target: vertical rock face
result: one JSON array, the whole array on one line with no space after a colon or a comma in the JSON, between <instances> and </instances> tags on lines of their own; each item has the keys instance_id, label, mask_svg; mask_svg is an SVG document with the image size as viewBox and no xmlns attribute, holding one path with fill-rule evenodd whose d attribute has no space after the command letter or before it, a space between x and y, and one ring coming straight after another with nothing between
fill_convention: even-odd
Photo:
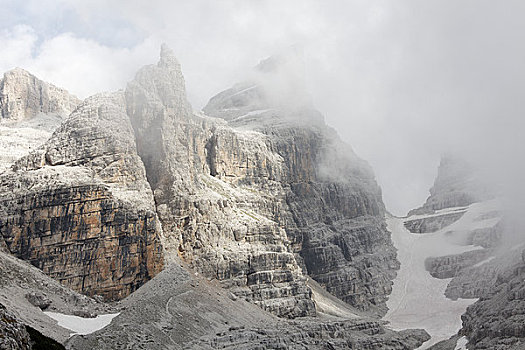
<instances>
[{"instance_id":1,"label":"vertical rock face","mask_svg":"<svg viewBox=\"0 0 525 350\"><path fill-rule=\"evenodd\" d=\"M168 260L178 255L205 276L217 279L234 293L277 315L291 318L315 314L315 308L306 279L308 274L341 299L361 309L382 312L397 263L385 222L380 190L369 167L325 125L321 114L313 108L297 72L287 68L296 67L297 55L267 59L259 66L251 81L240 84L212 98L205 110L211 117L193 113L187 100L180 66L169 49L163 46L159 63L142 68L123 93L97 95L84 101L42 147L16 162L13 169L0 176L1 216L0 231L10 252L29 261L73 288L89 294L101 294L111 299L118 299L128 294L162 269L164 248Z\"/></svg>"},{"instance_id":2,"label":"vertical rock face","mask_svg":"<svg viewBox=\"0 0 525 350\"><path fill-rule=\"evenodd\" d=\"M14 315L7 311L4 305L0 304L0 345L2 349L12 350L19 349L25 350L32 349L30 337L24 325L19 322Z\"/></svg>"},{"instance_id":3,"label":"vertical rock face","mask_svg":"<svg viewBox=\"0 0 525 350\"><path fill-rule=\"evenodd\" d=\"M50 84L44 82L22 69L16 68L5 73L3 78L0 82L0 110L2 120L20 120L32 117L40 113L48 114L51 113L63 115L67 115L74 110L76 106L80 103L80 100L66 91Z\"/></svg>"},{"instance_id":4,"label":"vertical rock face","mask_svg":"<svg viewBox=\"0 0 525 350\"><path fill-rule=\"evenodd\" d=\"M168 256L178 254L207 276L219 279L226 286L265 309L281 316L292 317L314 314L314 304L310 297L310 291L292 252L288 249L286 233L271 215L274 204L272 198L254 188L241 188L214 176L230 167L232 161L242 164L234 172L266 172L268 168L279 170L281 159L268 150L260 133L238 133L226 127L224 122L193 114L186 99L180 67L170 51L163 47L158 65L144 67L126 89L126 98L128 113L136 133L138 153L144 161L148 179L153 189L158 213L162 223Z\"/></svg>"},{"instance_id":5,"label":"vertical rock face","mask_svg":"<svg viewBox=\"0 0 525 350\"><path fill-rule=\"evenodd\" d=\"M67 286L89 295L99 294L109 299L120 299L136 289L162 269L163 260L159 228L154 208L152 196L141 160L136 154L133 131L125 112L122 94L94 96L83 103L53 135L43 147L17 162L12 170L0 176L1 210L0 231L9 251L18 257L27 260Z\"/></svg>"},{"instance_id":6,"label":"vertical rock face","mask_svg":"<svg viewBox=\"0 0 525 350\"><path fill-rule=\"evenodd\" d=\"M448 208L466 206L476 202L487 200L494 197L495 193L485 181L479 177L479 173L475 167L463 158L448 154L442 157L438 170L438 174L433 186L430 190L430 195L424 205L420 208L410 211L408 215L422 214L431 213L437 210Z\"/></svg>"},{"instance_id":7,"label":"vertical rock face","mask_svg":"<svg viewBox=\"0 0 525 350\"><path fill-rule=\"evenodd\" d=\"M391 284L397 264L394 249L384 222L384 209L379 188L368 165L356 156L350 148L340 141L336 133L325 125L319 112L314 109L303 91L299 89L293 95L296 76L283 76L279 65L284 61L286 67L286 57L263 61L252 81L242 83L212 98L204 110L209 115L228 120L228 125L238 134L253 135L252 140L260 139L264 146L258 146L262 151L249 155L250 146L228 151L231 145L236 146L235 141L225 139L225 135L215 132L209 152L211 174L216 178L234 185L250 188L268 198L273 198L274 204L263 212L283 228L298 262L306 273L318 281L330 292L347 302L361 309L372 309L380 313L385 311L384 302L391 289ZM270 91L277 84L291 103L287 104Z\"/></svg>"},{"instance_id":8,"label":"vertical rock face","mask_svg":"<svg viewBox=\"0 0 525 350\"><path fill-rule=\"evenodd\" d=\"M0 173L8 168L18 159L30 153L40 146L50 137L52 133L61 123L63 118L70 114L81 101L66 91L44 82L24 70L18 68L5 73L0 83Z\"/></svg>"},{"instance_id":9,"label":"vertical rock face","mask_svg":"<svg viewBox=\"0 0 525 350\"><path fill-rule=\"evenodd\" d=\"M523 260L508 268L503 272L499 273L495 283L477 302L470 306L462 317L463 327L461 331L469 340L469 349L507 349L516 350L525 348L525 284L524 280L525 268L525 258Z\"/></svg>"}]
</instances>

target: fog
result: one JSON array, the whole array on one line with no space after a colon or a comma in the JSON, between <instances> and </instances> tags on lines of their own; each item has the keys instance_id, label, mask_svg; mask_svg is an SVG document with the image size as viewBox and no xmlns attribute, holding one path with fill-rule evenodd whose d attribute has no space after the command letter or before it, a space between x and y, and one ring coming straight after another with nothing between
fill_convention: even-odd
<instances>
[{"instance_id":1,"label":"fog","mask_svg":"<svg viewBox=\"0 0 525 350\"><path fill-rule=\"evenodd\" d=\"M2 0L0 19L0 72L20 65L42 78L83 97L99 91L123 88L140 66L157 61L160 44L165 41L179 58L186 80L189 99L196 110L202 108L210 97L244 78L260 60L295 45L304 51L307 86L317 108L325 115L325 119L358 154L372 165L381 186L387 208L400 216L423 203L435 177L441 154L448 151L459 152L480 166L490 178L505 185L509 206L519 214L523 208L524 148L522 137L525 127L522 113L525 100L525 3L519 0L493 1L484 0L316 1L311 0L269 1L228 0L224 1L76 1L54 0L28 1Z\"/></svg>"}]
</instances>

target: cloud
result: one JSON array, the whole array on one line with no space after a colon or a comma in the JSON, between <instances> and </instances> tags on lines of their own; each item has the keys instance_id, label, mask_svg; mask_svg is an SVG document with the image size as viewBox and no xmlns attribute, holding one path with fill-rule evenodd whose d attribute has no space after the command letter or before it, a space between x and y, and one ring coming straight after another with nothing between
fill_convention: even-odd
<instances>
[{"instance_id":1,"label":"cloud","mask_svg":"<svg viewBox=\"0 0 525 350\"><path fill-rule=\"evenodd\" d=\"M65 87L78 96L84 98L95 93L105 91L112 91L124 88L126 81L131 80L139 67L156 61L160 43L152 39L146 40L131 49L105 46L91 39L79 38L70 33L64 33L40 42L37 34L34 29L26 25L18 25L9 30L3 30L0 34L0 45L6 50L0 59L0 70L6 71L15 67L21 67L31 72L40 78L61 87Z\"/></svg>"},{"instance_id":2,"label":"cloud","mask_svg":"<svg viewBox=\"0 0 525 350\"><path fill-rule=\"evenodd\" d=\"M245 77L251 68L262 59L295 44L304 48L309 79L308 84L317 107L325 114L325 118L358 153L372 164L382 187L387 207L396 214L402 214L424 202L434 178L441 153L451 150L460 150L486 164L496 164L514 173L522 170L510 160L521 155L520 130L524 129L522 114L524 97L525 23L522 19L525 3L518 0L507 0L504 5L488 0L402 0L394 2L385 0L278 1L274 0L251 1L241 0L205 1L131 0L126 1L34 0L24 2L9 1L2 16L0 69L4 71L18 65L83 97L98 91L122 88L141 65L156 62L161 41L173 48L181 63L186 80L189 98L195 108L201 108L211 96Z\"/></svg>"}]
</instances>

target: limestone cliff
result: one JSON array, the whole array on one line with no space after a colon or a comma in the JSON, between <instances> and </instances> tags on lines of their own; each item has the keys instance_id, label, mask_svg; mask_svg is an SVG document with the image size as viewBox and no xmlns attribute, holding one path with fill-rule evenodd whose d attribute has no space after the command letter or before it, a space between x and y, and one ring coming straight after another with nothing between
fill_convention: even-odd
<instances>
[{"instance_id":1,"label":"limestone cliff","mask_svg":"<svg viewBox=\"0 0 525 350\"><path fill-rule=\"evenodd\" d=\"M268 167L281 171L282 160L268 150L261 134L238 132L226 126L224 122L193 114L187 101L180 67L170 50L163 46L160 62L155 66L144 67L126 89L126 98L128 113L136 134L138 153L144 162L148 180L153 190L158 213L162 223L165 237L164 243L169 257L177 254L208 277L217 278L239 295L280 316L293 317L311 315L315 309L303 275L289 247L286 233L273 218L271 208L278 204L273 203L272 197L259 186L238 186L214 176L215 172L220 171L219 163L236 164L238 154L245 157L239 170L257 175L267 172ZM279 189L278 184L268 178L265 187Z\"/></svg>"},{"instance_id":2,"label":"limestone cliff","mask_svg":"<svg viewBox=\"0 0 525 350\"><path fill-rule=\"evenodd\" d=\"M50 137L52 133L61 123L79 104L80 100L70 94L65 90L44 82L22 69L18 68L5 73L0 83L0 172L6 170L18 159L30 153L40 146Z\"/></svg>"},{"instance_id":3,"label":"limestone cliff","mask_svg":"<svg viewBox=\"0 0 525 350\"><path fill-rule=\"evenodd\" d=\"M437 210L448 208L466 206L475 202L479 202L493 198L496 194L494 188L488 184L487 180L480 177L480 171L470 162L462 157L450 154L445 154L442 158L438 169L438 173L433 186L430 190L430 195L425 203L422 207L410 211L408 215L423 214L432 213Z\"/></svg>"},{"instance_id":4,"label":"limestone cliff","mask_svg":"<svg viewBox=\"0 0 525 350\"><path fill-rule=\"evenodd\" d=\"M34 117L40 113L47 114L57 114L67 116L73 111L80 102L78 98L70 94L65 90L44 82L28 72L20 68L16 68L6 72L0 82L0 103L1 121L14 121Z\"/></svg>"},{"instance_id":5,"label":"limestone cliff","mask_svg":"<svg viewBox=\"0 0 525 350\"><path fill-rule=\"evenodd\" d=\"M391 284L397 264L394 249L384 222L384 209L379 188L368 164L357 157L348 145L342 143L335 131L325 125L321 114L315 109L302 89L294 90L297 86L296 75L282 75L289 72L286 56L263 61L250 81L238 84L212 98L204 110L208 115L228 119L228 125L237 133L251 133L254 141L259 139L261 151L250 155L251 149L228 134L215 132L208 153L211 176L233 185L251 189L273 200L274 204L262 213L283 227L290 244L291 250L306 274L318 281L331 293L358 308L383 312L385 300L391 289ZM292 64L298 60L292 55Z\"/></svg>"},{"instance_id":6,"label":"limestone cliff","mask_svg":"<svg viewBox=\"0 0 525 350\"><path fill-rule=\"evenodd\" d=\"M121 315L102 331L66 341L69 349L140 347L262 349L287 348L299 343L299 348L331 348L413 349L429 338L423 330L395 332L370 315L383 313L398 262L384 219L385 212L380 191L370 167L324 123L323 117L310 101L297 67L297 52L264 60L249 79L213 97L202 113L195 113L187 100L181 68L170 49L162 47L159 63L142 68L124 91L93 96L80 103L43 144L15 161L12 167L0 174L0 249L25 260L68 287L88 295L102 295L108 300L121 300ZM34 315L21 312L33 296L22 303L11 303L26 322ZM101 298L88 299L81 308L102 307ZM32 102L23 104L25 110L34 110ZM52 305L61 303L51 296Z\"/></svg>"},{"instance_id":7,"label":"limestone cliff","mask_svg":"<svg viewBox=\"0 0 525 350\"><path fill-rule=\"evenodd\" d=\"M371 168L353 153L324 122L321 114L314 109L296 74L288 75L287 56L265 60L250 79L212 98L205 110L208 115L193 112L187 100L180 66L170 50L163 46L159 63L142 68L123 93L97 95L82 102L43 146L20 160L0 178L2 207L0 231L10 252L30 262L74 289L89 294L101 294L111 299L121 299L163 269L163 253L169 262L180 258L209 278L215 278L234 293L279 316L292 318L316 313L306 276L314 278L330 292L357 308L382 313L397 263L394 249L384 222L384 207Z\"/></svg>"},{"instance_id":8,"label":"limestone cliff","mask_svg":"<svg viewBox=\"0 0 525 350\"><path fill-rule=\"evenodd\" d=\"M64 284L78 291L91 295L99 294L109 299L119 299L127 295L161 270L163 265L163 256L158 225L151 191L145 177L143 165L136 153L132 128L126 115L121 94L95 96L85 101L67 120L40 149L17 161L12 170L4 173L0 178L0 231L8 250L18 257L27 260Z\"/></svg>"}]
</instances>

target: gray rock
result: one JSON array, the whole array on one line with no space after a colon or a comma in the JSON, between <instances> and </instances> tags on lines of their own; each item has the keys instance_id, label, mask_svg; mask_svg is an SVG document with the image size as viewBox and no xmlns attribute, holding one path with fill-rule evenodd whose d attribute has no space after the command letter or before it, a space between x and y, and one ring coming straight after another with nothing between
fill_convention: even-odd
<instances>
[{"instance_id":1,"label":"gray rock","mask_svg":"<svg viewBox=\"0 0 525 350\"><path fill-rule=\"evenodd\" d=\"M469 349L509 349L516 350L525 348L525 282L524 278L525 266L524 261L520 261L498 274L496 281L492 287L476 302L468 308L466 313L462 316L463 326L461 332L469 338Z\"/></svg>"},{"instance_id":2,"label":"gray rock","mask_svg":"<svg viewBox=\"0 0 525 350\"><path fill-rule=\"evenodd\" d=\"M84 101L38 150L17 161L11 170L0 175L0 230L7 249L77 291L114 300L124 298L122 312L106 330L84 337L74 337L68 345L72 348L99 348L189 346L208 348L219 344L241 349L249 339L263 348L289 347L301 340L307 348L341 347L398 349L415 348L429 337L422 331L395 333L384 328L382 322L369 318L325 320L317 316L307 277L312 276L327 290L359 310L382 314L398 263L384 220L385 211L380 192L369 165L362 160L327 127L302 90L297 94L295 77L289 77L280 97L269 90L283 71L278 65L289 59L270 59L259 66L254 90L244 83L213 98L205 110L211 117L193 112L187 100L180 66L169 49L163 46L159 63L142 68L123 93L99 94ZM192 286L187 270L200 278ZM164 258L175 266L162 271ZM188 269L180 269L180 258ZM228 115L228 121L217 117Z\"/></svg>"},{"instance_id":3,"label":"gray rock","mask_svg":"<svg viewBox=\"0 0 525 350\"><path fill-rule=\"evenodd\" d=\"M463 270L469 267L471 267L485 260L493 254L493 250L485 249L475 250L465 252L460 254L437 257L433 257L425 259L425 267L433 277L443 279L452 278L458 275Z\"/></svg>"},{"instance_id":4,"label":"gray rock","mask_svg":"<svg viewBox=\"0 0 525 350\"><path fill-rule=\"evenodd\" d=\"M30 337L24 325L17 320L15 316L10 313L3 304L0 304L0 348L8 350L27 350L32 349Z\"/></svg>"},{"instance_id":5,"label":"gray rock","mask_svg":"<svg viewBox=\"0 0 525 350\"><path fill-rule=\"evenodd\" d=\"M324 349L415 349L430 337L422 330L411 330L400 332L394 332L384 327L384 323L367 317L354 318L330 317L322 316L299 318L292 320L278 318L250 303L239 299L234 301L230 297L230 292L223 290L218 283L211 282L184 269L178 263L169 266L153 279L123 301L122 313L107 327L90 335L72 337L67 343L67 349L117 349L121 348L146 349L154 348L173 349Z\"/></svg>"},{"instance_id":6,"label":"gray rock","mask_svg":"<svg viewBox=\"0 0 525 350\"><path fill-rule=\"evenodd\" d=\"M21 120L33 117L40 113L49 114L56 114L66 116L72 112L80 102L80 100L63 89L57 87L40 80L28 72L20 68L16 68L6 72L0 82L0 109L1 117L0 122Z\"/></svg>"},{"instance_id":7,"label":"gray rock","mask_svg":"<svg viewBox=\"0 0 525 350\"><path fill-rule=\"evenodd\" d=\"M493 198L497 194L493 186L480 176L481 175L476 167L463 158L451 154L447 154L442 157L438 170L438 173L433 186L430 190L430 195L424 205L420 208L412 210L408 213L408 216L419 214L433 213L434 211L446 208L462 207L477 202Z\"/></svg>"},{"instance_id":8,"label":"gray rock","mask_svg":"<svg viewBox=\"0 0 525 350\"><path fill-rule=\"evenodd\" d=\"M41 148L16 162L12 170L0 175L0 218L0 231L9 251L18 257L27 260L64 284L86 294L99 294L109 299L120 299L136 289L162 269L163 255L158 224L151 190L145 176L145 171L141 160L136 153L133 130L126 115L122 94L117 93L94 96L84 101Z\"/></svg>"},{"instance_id":9,"label":"gray rock","mask_svg":"<svg viewBox=\"0 0 525 350\"><path fill-rule=\"evenodd\" d=\"M435 232L441 229L450 225L460 219L464 215L465 211L457 211L459 212L447 213L442 215L438 215L416 219L409 219L405 221L404 225L410 232L415 233L430 233Z\"/></svg>"},{"instance_id":10,"label":"gray rock","mask_svg":"<svg viewBox=\"0 0 525 350\"><path fill-rule=\"evenodd\" d=\"M51 304L52 300L48 298L45 294L38 292L31 292L27 294L26 293L25 297L32 305L37 307L43 310L47 309Z\"/></svg>"}]
</instances>

